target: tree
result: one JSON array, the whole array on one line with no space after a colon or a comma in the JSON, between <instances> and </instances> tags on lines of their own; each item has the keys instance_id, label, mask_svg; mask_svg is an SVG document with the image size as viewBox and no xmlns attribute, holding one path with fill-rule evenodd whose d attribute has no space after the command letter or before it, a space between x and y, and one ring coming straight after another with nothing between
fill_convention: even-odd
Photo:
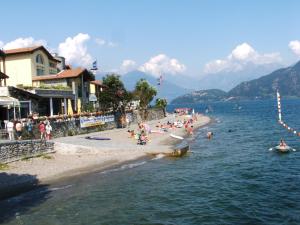
<instances>
[{"instance_id":1,"label":"tree","mask_svg":"<svg viewBox=\"0 0 300 225\"><path fill-rule=\"evenodd\" d=\"M132 99L132 93L128 92L125 88L123 83L120 79L120 76L116 74L107 74L103 79L103 84L106 88L104 90L101 94L99 100L99 102L104 110L111 109L112 109L115 115L118 112L122 113L120 114L125 114L125 109L127 105Z\"/></svg>"},{"instance_id":2,"label":"tree","mask_svg":"<svg viewBox=\"0 0 300 225\"><path fill-rule=\"evenodd\" d=\"M143 118L146 119L147 117L147 109L150 103L156 95L157 94L157 90L148 83L145 79L140 79L136 84L136 85L134 93L136 99L139 100L139 104L141 109Z\"/></svg>"},{"instance_id":3,"label":"tree","mask_svg":"<svg viewBox=\"0 0 300 225\"><path fill-rule=\"evenodd\" d=\"M163 110L164 116L166 116L166 111L167 101L164 97L164 99L160 98L158 98L157 97L155 106L158 108L164 109Z\"/></svg>"}]
</instances>

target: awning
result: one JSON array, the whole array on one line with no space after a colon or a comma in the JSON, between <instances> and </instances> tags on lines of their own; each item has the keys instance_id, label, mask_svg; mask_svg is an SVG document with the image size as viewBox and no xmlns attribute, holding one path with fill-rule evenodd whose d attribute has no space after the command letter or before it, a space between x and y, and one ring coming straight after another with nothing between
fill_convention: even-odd
<instances>
[{"instance_id":1,"label":"awning","mask_svg":"<svg viewBox=\"0 0 300 225\"><path fill-rule=\"evenodd\" d=\"M16 99L12 97L6 96L0 96L0 106L19 106L20 104L20 102Z\"/></svg>"}]
</instances>

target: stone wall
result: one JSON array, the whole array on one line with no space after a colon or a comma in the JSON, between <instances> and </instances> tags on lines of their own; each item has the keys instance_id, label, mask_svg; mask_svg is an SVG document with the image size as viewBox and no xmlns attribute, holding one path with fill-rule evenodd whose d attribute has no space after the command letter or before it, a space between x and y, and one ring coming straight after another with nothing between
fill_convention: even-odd
<instances>
[{"instance_id":1,"label":"stone wall","mask_svg":"<svg viewBox=\"0 0 300 225\"><path fill-rule=\"evenodd\" d=\"M10 142L0 143L0 163L6 163L16 161L25 158L36 156L43 153L47 153L54 152L54 143L52 142L48 142L37 140L25 140L21 141L14 141Z\"/></svg>"}]
</instances>

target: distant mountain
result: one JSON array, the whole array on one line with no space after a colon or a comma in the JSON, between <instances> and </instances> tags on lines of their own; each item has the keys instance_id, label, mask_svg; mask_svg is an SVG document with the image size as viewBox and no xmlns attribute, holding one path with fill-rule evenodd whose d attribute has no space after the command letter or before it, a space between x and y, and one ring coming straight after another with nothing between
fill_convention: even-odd
<instances>
[{"instance_id":1,"label":"distant mountain","mask_svg":"<svg viewBox=\"0 0 300 225\"><path fill-rule=\"evenodd\" d=\"M197 103L213 101L228 101L236 99L247 99L266 98L270 98L275 97L277 88L279 90L281 95L289 97L300 97L300 61L292 66L285 68L279 69L269 74L253 80L249 81L243 82L232 89L228 93L217 89L212 89L200 91L195 91L191 93L180 96L173 100L172 103Z\"/></svg>"},{"instance_id":2,"label":"distant mountain","mask_svg":"<svg viewBox=\"0 0 300 225\"><path fill-rule=\"evenodd\" d=\"M223 100L227 98L227 93L224 91L217 89L208 89L210 90L205 90L195 91L191 93L180 96L174 99L171 103L171 104L188 103L194 103L213 102Z\"/></svg>"},{"instance_id":3,"label":"distant mountain","mask_svg":"<svg viewBox=\"0 0 300 225\"><path fill-rule=\"evenodd\" d=\"M181 86L185 86L183 85L178 85L178 83L184 83L183 80L187 80L183 78L178 81L178 79L171 75L164 75L162 85L158 86L157 83L157 78L149 74L139 71L132 71L130 72L125 74L121 76L121 79L128 90L134 90L136 83L141 79L145 79L153 86L157 89L158 93L159 94L155 97L158 98L166 98L169 102L173 99L179 96L187 93L192 91L192 88L188 89ZM99 73L96 75L96 79L100 80L108 74L110 74L111 73L107 73L103 72L104 73Z\"/></svg>"},{"instance_id":4,"label":"distant mountain","mask_svg":"<svg viewBox=\"0 0 300 225\"><path fill-rule=\"evenodd\" d=\"M134 90L136 84L138 80L142 79L146 79L152 86L155 86L158 92L157 98L166 98L169 102L173 99L179 96L189 92L192 90L190 89L186 89L170 81L166 78L163 79L162 85L158 86L157 83L157 78L156 78L151 75L144 73L140 71L133 71L128 73L121 76L121 80L124 82L125 86L128 90Z\"/></svg>"},{"instance_id":5,"label":"distant mountain","mask_svg":"<svg viewBox=\"0 0 300 225\"><path fill-rule=\"evenodd\" d=\"M275 71L270 74L257 79L246 82L243 82L228 92L228 96L236 96L240 97L253 98L257 97L262 98L266 98L275 96L276 90L279 89L281 94L285 96L293 96L300 97L300 61L292 66L285 68L279 69Z\"/></svg>"},{"instance_id":6,"label":"distant mountain","mask_svg":"<svg viewBox=\"0 0 300 225\"><path fill-rule=\"evenodd\" d=\"M258 78L265 74L267 74L281 67L277 64L259 65L248 63L246 67L242 71L232 72L221 72L213 74L207 74L206 76L202 77L198 83L198 89L213 89L211 88L220 89L226 91L228 91L236 86L242 82L247 81Z\"/></svg>"}]
</instances>

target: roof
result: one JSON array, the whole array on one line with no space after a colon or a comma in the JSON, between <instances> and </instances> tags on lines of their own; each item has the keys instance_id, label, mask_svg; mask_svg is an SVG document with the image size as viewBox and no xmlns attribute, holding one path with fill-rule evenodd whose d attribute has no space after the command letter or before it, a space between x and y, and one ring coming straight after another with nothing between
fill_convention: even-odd
<instances>
[{"instance_id":1,"label":"roof","mask_svg":"<svg viewBox=\"0 0 300 225\"><path fill-rule=\"evenodd\" d=\"M30 47L22 48L12 49L4 50L4 52L7 56L11 55L20 54L30 53L31 54L36 51L39 50L41 50L45 52L50 59L55 61L60 62L60 60L54 58L44 46L33 46L35 47Z\"/></svg>"},{"instance_id":2,"label":"roof","mask_svg":"<svg viewBox=\"0 0 300 225\"><path fill-rule=\"evenodd\" d=\"M19 103L18 99L8 96L0 96L0 105L5 106L9 106L7 105L14 106L18 106L20 105L20 101Z\"/></svg>"},{"instance_id":3,"label":"roof","mask_svg":"<svg viewBox=\"0 0 300 225\"><path fill-rule=\"evenodd\" d=\"M99 86L103 86L102 81L98 80L94 80L96 81L91 81L91 83L96 85Z\"/></svg>"},{"instance_id":4,"label":"roof","mask_svg":"<svg viewBox=\"0 0 300 225\"><path fill-rule=\"evenodd\" d=\"M83 73L86 73L87 71L88 70L79 67L79 68L64 70L60 72L57 74L52 75L48 75L36 76L32 78L32 81L36 81L51 80L60 79L71 78L75 78L79 76Z\"/></svg>"}]
</instances>

